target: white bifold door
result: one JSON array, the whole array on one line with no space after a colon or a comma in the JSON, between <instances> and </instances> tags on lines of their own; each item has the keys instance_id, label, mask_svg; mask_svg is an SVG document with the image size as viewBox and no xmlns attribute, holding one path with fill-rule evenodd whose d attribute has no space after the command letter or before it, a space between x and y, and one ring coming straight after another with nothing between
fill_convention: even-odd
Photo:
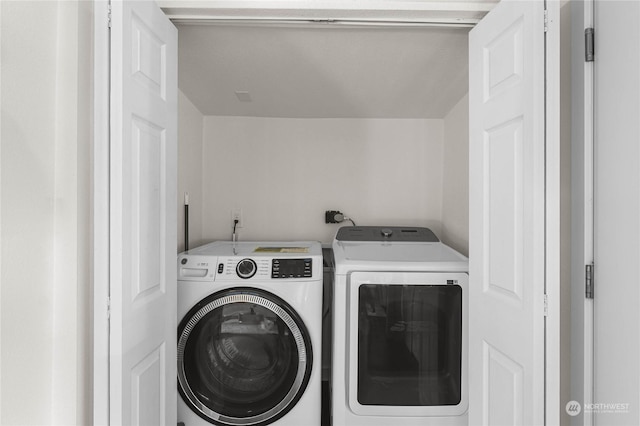
<instances>
[{"instance_id":1,"label":"white bifold door","mask_svg":"<svg viewBox=\"0 0 640 426\"><path fill-rule=\"evenodd\" d=\"M177 95L177 30L153 1L112 1L111 55L110 146L110 321L109 423L113 425L176 425L176 267Z\"/></svg>"},{"instance_id":2,"label":"white bifold door","mask_svg":"<svg viewBox=\"0 0 640 426\"><path fill-rule=\"evenodd\" d=\"M545 425L545 110L545 22L544 1L506 1L499 3L470 33L469 53L470 67L470 149L470 290L469 363L470 391L469 425Z\"/></svg>"},{"instance_id":3,"label":"white bifold door","mask_svg":"<svg viewBox=\"0 0 640 426\"><path fill-rule=\"evenodd\" d=\"M545 174L545 98L545 46L544 1L502 1L470 32L470 182L469 423L475 425L536 425L545 423ZM177 31L153 1L112 1L111 54L110 243L110 336L109 413L111 425L167 425L176 423L176 286L175 267L176 227Z\"/></svg>"}]
</instances>

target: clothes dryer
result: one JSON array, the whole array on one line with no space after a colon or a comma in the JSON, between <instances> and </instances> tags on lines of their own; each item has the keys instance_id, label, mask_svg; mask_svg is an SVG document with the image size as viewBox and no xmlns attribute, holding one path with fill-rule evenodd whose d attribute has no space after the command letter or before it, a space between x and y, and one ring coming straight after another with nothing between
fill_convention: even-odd
<instances>
[{"instance_id":1,"label":"clothes dryer","mask_svg":"<svg viewBox=\"0 0 640 426\"><path fill-rule=\"evenodd\" d=\"M215 242L178 255L178 312L180 323L178 329L178 420L187 426L220 425L234 425L319 426L321 415L321 352L323 273L321 245L316 242Z\"/></svg>"},{"instance_id":2,"label":"clothes dryer","mask_svg":"<svg viewBox=\"0 0 640 426\"><path fill-rule=\"evenodd\" d=\"M468 392L467 375L468 259L445 245L427 228L403 227L342 227L338 232L333 243L335 262L332 373L332 414L334 426L424 426L467 425Z\"/></svg>"}]
</instances>

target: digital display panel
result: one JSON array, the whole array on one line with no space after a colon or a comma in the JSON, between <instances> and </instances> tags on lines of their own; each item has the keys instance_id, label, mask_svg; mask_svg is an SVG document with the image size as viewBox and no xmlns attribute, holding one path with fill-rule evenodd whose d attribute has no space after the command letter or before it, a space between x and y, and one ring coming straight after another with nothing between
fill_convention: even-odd
<instances>
[{"instance_id":1,"label":"digital display panel","mask_svg":"<svg viewBox=\"0 0 640 426\"><path fill-rule=\"evenodd\" d=\"M272 278L308 278L312 277L312 259L308 258L298 258L294 259L288 258L283 259L273 259L272 264Z\"/></svg>"}]
</instances>

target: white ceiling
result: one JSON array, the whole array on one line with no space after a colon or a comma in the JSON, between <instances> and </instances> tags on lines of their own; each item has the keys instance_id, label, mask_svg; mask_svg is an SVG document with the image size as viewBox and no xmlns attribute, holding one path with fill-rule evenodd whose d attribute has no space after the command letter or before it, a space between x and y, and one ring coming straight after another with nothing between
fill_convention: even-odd
<instances>
[{"instance_id":1,"label":"white ceiling","mask_svg":"<svg viewBox=\"0 0 640 426\"><path fill-rule=\"evenodd\" d=\"M267 24L183 23L177 25L179 32L179 87L204 115L309 118L442 118L468 90L468 28L365 26L348 26L336 24ZM240 101L235 92L247 92L252 101Z\"/></svg>"}]
</instances>

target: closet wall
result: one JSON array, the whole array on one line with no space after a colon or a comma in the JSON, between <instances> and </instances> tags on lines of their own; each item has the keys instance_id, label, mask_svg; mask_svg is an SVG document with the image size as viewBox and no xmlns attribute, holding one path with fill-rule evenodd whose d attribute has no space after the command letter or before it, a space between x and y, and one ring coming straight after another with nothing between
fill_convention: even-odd
<instances>
[{"instance_id":1,"label":"closet wall","mask_svg":"<svg viewBox=\"0 0 640 426\"><path fill-rule=\"evenodd\" d=\"M232 117L206 117L204 122L203 167L203 231L205 239L229 239L231 235L231 208L243 208L244 227L238 231L240 239L311 240L331 242L339 225L324 224L324 210L338 209L362 225L389 224L431 226L438 233L442 206L442 176L443 120L351 119L300 119Z\"/></svg>"},{"instance_id":2,"label":"closet wall","mask_svg":"<svg viewBox=\"0 0 640 426\"><path fill-rule=\"evenodd\" d=\"M183 202L185 190L190 193L190 248L209 241L230 239L232 231L231 209L242 208L243 226L237 230L239 240L315 240L330 244L338 227L351 224L324 224L324 210L338 209L361 225L401 225L430 227L447 243L464 253L468 254L468 100L465 95L444 119L312 119L203 116L181 92L179 102L178 252L183 249Z\"/></svg>"},{"instance_id":3,"label":"closet wall","mask_svg":"<svg viewBox=\"0 0 640 426\"><path fill-rule=\"evenodd\" d=\"M468 257L469 223L469 161L468 157L469 145L469 128L468 124L469 118L468 95L465 95L444 118L444 126L443 173L442 229L440 237L443 241Z\"/></svg>"},{"instance_id":4,"label":"closet wall","mask_svg":"<svg viewBox=\"0 0 640 426\"><path fill-rule=\"evenodd\" d=\"M178 94L178 175L177 194L178 198L177 207L177 227L178 253L184 251L185 232L184 221L184 194L189 193L189 247L194 248L203 243L202 226L202 201L203 163L202 159L203 143L203 115L179 89Z\"/></svg>"}]
</instances>

